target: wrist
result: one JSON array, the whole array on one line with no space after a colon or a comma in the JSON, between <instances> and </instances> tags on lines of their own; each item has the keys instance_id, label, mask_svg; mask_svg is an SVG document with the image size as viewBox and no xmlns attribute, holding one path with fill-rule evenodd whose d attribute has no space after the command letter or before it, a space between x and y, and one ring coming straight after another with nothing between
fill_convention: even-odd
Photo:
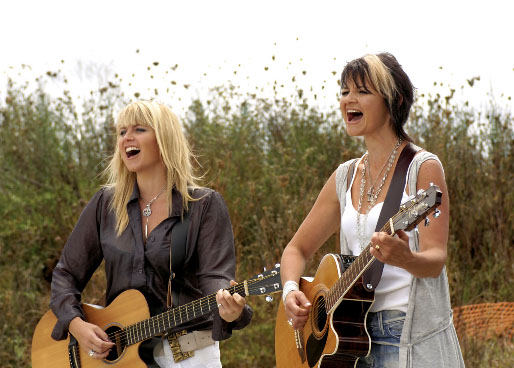
<instances>
[{"instance_id":1,"label":"wrist","mask_svg":"<svg viewBox=\"0 0 514 368\"><path fill-rule=\"evenodd\" d=\"M81 317L77 316L78 317L74 317L70 322L68 326L68 331L73 334L72 331L76 329L84 321Z\"/></svg>"},{"instance_id":2,"label":"wrist","mask_svg":"<svg viewBox=\"0 0 514 368\"><path fill-rule=\"evenodd\" d=\"M299 290L299 286L297 282L292 280L289 280L285 282L283 288L283 293L282 295L283 301L284 303L289 292Z\"/></svg>"}]
</instances>

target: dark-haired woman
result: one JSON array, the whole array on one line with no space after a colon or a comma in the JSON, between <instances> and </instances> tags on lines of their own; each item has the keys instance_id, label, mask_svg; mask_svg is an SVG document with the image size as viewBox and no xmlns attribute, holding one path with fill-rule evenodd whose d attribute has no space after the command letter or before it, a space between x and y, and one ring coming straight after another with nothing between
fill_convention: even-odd
<instances>
[{"instance_id":1,"label":"dark-haired woman","mask_svg":"<svg viewBox=\"0 0 514 368\"><path fill-rule=\"evenodd\" d=\"M404 129L414 97L414 89L408 77L394 56L386 52L375 55L366 55L347 64L342 73L340 107L349 136L363 137L367 150L362 157L341 164L327 181L310 212L284 251L281 266L281 276L284 287L283 298L289 324L296 329L303 327L307 320L311 305L306 297L298 288L298 282L304 271L306 262L339 227L342 254L358 255L371 242L370 254L384 263L382 276L375 290L375 300L367 317L367 327L372 343L370 355L358 360L358 367L464 367L463 360L452 320L447 277L445 269L449 222L449 200L442 166L437 156L420 149L410 163L401 202L420 189L427 189L432 182L442 190L441 216L432 222L430 227L408 232L399 231L395 237L383 232L374 232L380 212L401 152L411 141ZM352 162L356 167L353 175L348 174Z\"/></svg>"}]
</instances>

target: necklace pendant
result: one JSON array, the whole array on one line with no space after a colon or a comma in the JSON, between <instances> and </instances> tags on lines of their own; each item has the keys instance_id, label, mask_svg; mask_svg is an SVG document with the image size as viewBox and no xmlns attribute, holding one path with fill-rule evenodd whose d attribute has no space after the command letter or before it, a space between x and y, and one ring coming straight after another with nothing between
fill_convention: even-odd
<instances>
[{"instance_id":1,"label":"necklace pendant","mask_svg":"<svg viewBox=\"0 0 514 368\"><path fill-rule=\"evenodd\" d=\"M367 200L368 202L372 202L373 198L373 193L372 188L370 188L367 193Z\"/></svg>"},{"instance_id":2,"label":"necklace pendant","mask_svg":"<svg viewBox=\"0 0 514 368\"><path fill-rule=\"evenodd\" d=\"M150 207L148 204L143 210L142 212L145 217L149 217L150 216L152 212Z\"/></svg>"}]
</instances>

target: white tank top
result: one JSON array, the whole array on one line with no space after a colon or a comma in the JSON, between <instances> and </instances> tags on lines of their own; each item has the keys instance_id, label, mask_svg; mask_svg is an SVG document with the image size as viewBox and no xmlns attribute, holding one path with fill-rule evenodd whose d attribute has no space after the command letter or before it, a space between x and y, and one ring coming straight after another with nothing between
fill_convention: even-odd
<instances>
[{"instance_id":1,"label":"white tank top","mask_svg":"<svg viewBox=\"0 0 514 368\"><path fill-rule=\"evenodd\" d=\"M375 301L370 310L372 312L376 312L384 310L399 310L406 313L409 300L410 285L412 276L409 272L401 268L385 264L380 282L375 290ZM341 225L346 238L347 243L353 255L359 255L361 251L356 229L357 212L353 205L351 194L351 189L355 175L346 192L346 206L341 219ZM365 222L366 245L368 244L376 226L383 204L382 202L375 205L368 214L366 224ZM413 231L407 232L412 250L413 238ZM403 194L402 203L408 199L408 196L404 189ZM361 216L360 221L364 221L364 216ZM356 167L359 167L357 162Z\"/></svg>"}]
</instances>

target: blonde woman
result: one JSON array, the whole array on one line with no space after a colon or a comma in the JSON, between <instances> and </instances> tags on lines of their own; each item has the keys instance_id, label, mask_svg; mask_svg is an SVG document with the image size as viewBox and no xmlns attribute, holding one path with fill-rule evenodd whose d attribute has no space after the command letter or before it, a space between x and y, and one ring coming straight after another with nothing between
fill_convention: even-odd
<instances>
[{"instance_id":1,"label":"blonde woman","mask_svg":"<svg viewBox=\"0 0 514 368\"><path fill-rule=\"evenodd\" d=\"M281 275L284 287L283 293L286 316L292 328L299 329L305 325L312 305L298 286L299 279L303 274L306 262L339 227L342 254L357 255L371 242L370 254L385 264L381 278L375 290L375 301L366 317L367 329L372 342L370 355L358 361L357 367L460 367L464 365L452 320L447 278L444 266L446 261L449 221L449 200L442 165L436 156L423 150L418 151L410 165L401 203L420 189L427 189L432 182L442 190L441 216L433 221L429 228L419 227L419 233L399 231L397 236L374 232L375 227L400 154L411 141L404 129L414 97L411 81L394 56L385 52L377 55L367 55L349 62L342 72L340 107L349 136L363 137L367 150L361 158L341 164L327 181L310 212L284 251L281 266ZM355 166L354 174L348 174L352 162Z\"/></svg>"},{"instance_id":2,"label":"blonde woman","mask_svg":"<svg viewBox=\"0 0 514 368\"><path fill-rule=\"evenodd\" d=\"M107 279L106 302L110 303L121 293L129 289L139 290L145 297L152 315L161 313L167 309L168 283L172 274L173 304L184 304L216 292L217 310L179 326L168 333L186 330L195 342L194 355L178 362L174 358L167 338L143 343L139 354L149 367L221 367L218 341L230 337L232 329L241 329L250 322L252 312L240 295L221 290L234 283L235 263L233 235L227 208L221 195L213 190L199 187L191 164L192 155L178 119L170 109L158 102L140 101L129 104L121 111L116 121L117 145L107 170L108 178L107 184L95 194L83 211L63 250L60 260L53 273L51 300L50 305L58 320L52 334L53 339L65 339L69 332L89 354L89 359L105 359L114 345L102 328L86 321L80 303L80 295L94 271L104 259ZM170 251L172 230L185 216L189 217L184 257L176 269L170 270Z\"/></svg>"}]
</instances>

